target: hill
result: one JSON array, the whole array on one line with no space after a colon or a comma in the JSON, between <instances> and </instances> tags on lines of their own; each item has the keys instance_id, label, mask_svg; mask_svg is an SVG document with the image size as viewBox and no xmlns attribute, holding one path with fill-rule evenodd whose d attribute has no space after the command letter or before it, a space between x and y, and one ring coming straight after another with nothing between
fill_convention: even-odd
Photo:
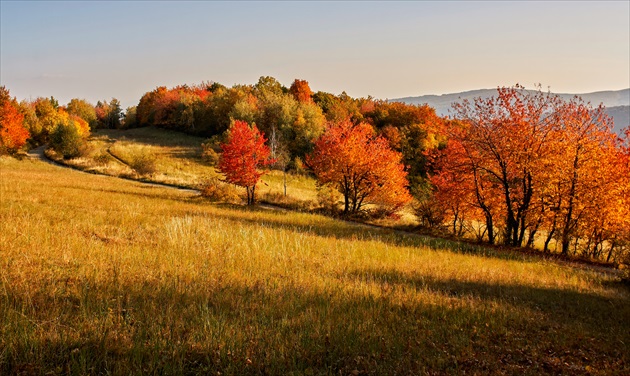
<instances>
[{"instance_id":1,"label":"hill","mask_svg":"<svg viewBox=\"0 0 630 376\"><path fill-rule=\"evenodd\" d=\"M613 274L559 264L510 251L376 229L315 215L209 203L192 192L74 171L37 161L0 158L0 292L0 374L465 374L626 374L630 372L629 293Z\"/></svg>"},{"instance_id":2,"label":"hill","mask_svg":"<svg viewBox=\"0 0 630 376\"><path fill-rule=\"evenodd\" d=\"M618 131L625 127L630 125L630 106L627 105L623 106L606 107L606 112L609 116L613 117L614 121L615 129Z\"/></svg>"},{"instance_id":3,"label":"hill","mask_svg":"<svg viewBox=\"0 0 630 376\"><path fill-rule=\"evenodd\" d=\"M604 91L580 94L558 94L561 98L569 99L577 95L586 101L590 102L594 105L598 105L602 102L608 109L608 113L615 118L615 128L618 130L629 124L630 112L628 108L630 105L630 89L625 89L616 91ZM477 90L441 95L429 95L391 99L392 102L401 102L409 104L427 104L435 109L438 114L442 116L448 115L451 108L451 104L466 99L471 100L476 97L486 98L491 96L496 95L496 89L482 89Z\"/></svg>"}]
</instances>

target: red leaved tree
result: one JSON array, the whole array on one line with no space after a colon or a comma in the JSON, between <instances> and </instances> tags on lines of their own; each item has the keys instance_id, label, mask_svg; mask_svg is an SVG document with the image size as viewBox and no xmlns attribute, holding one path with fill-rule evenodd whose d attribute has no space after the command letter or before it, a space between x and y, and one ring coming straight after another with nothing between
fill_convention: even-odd
<instances>
[{"instance_id":1,"label":"red leaved tree","mask_svg":"<svg viewBox=\"0 0 630 376\"><path fill-rule=\"evenodd\" d=\"M304 103L308 103L312 102L312 94L313 94L307 81L303 80L295 79L290 88L289 91L294 97L298 101Z\"/></svg>"},{"instance_id":2,"label":"red leaved tree","mask_svg":"<svg viewBox=\"0 0 630 376\"><path fill-rule=\"evenodd\" d=\"M226 143L221 144L222 153L219 162L219 169L226 177L227 182L246 188L247 196L247 204L252 206L255 202L255 189L260 178L264 173L260 168L275 162L270 157L270 148L265 144L266 140L263 135L254 124L250 127L247 122L237 120L229 130Z\"/></svg>"},{"instance_id":3,"label":"red leaved tree","mask_svg":"<svg viewBox=\"0 0 630 376\"><path fill-rule=\"evenodd\" d=\"M402 155L390 148L389 143L385 138L376 135L373 129L370 125L363 123L355 125L348 121L330 124L325 132L315 143L314 152L307 157L307 163L314 172L320 184L328 184L337 188L344 195L344 213L355 212L359 211L364 204L369 203L377 204L393 210L398 208L411 200L408 188L407 173L401 161Z\"/></svg>"},{"instance_id":4,"label":"red leaved tree","mask_svg":"<svg viewBox=\"0 0 630 376\"><path fill-rule=\"evenodd\" d=\"M9 92L3 85L0 89L0 148L10 152L14 152L21 148L26 142L30 135L24 124L24 115L20 113L14 100L10 98Z\"/></svg>"}]
</instances>

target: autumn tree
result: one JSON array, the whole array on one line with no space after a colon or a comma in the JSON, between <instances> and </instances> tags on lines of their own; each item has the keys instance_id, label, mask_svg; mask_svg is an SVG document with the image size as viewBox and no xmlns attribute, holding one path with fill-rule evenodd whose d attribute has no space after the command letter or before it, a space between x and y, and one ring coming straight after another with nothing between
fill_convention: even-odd
<instances>
[{"instance_id":1,"label":"autumn tree","mask_svg":"<svg viewBox=\"0 0 630 376\"><path fill-rule=\"evenodd\" d=\"M481 223L485 224L484 230L475 232L479 241L487 234L489 241L494 242L494 204L490 199L485 197L488 192L481 187L475 187L480 184L473 167L466 163L468 159L461 143L453 139L448 141L446 148L439 150L432 150L427 153L433 172L428 176L432 189L429 199L446 220L450 220L449 227L453 235L462 236L470 222L477 222L479 228Z\"/></svg>"},{"instance_id":2,"label":"autumn tree","mask_svg":"<svg viewBox=\"0 0 630 376\"><path fill-rule=\"evenodd\" d=\"M627 156L624 145L612 131L612 123L603 106L595 107L577 97L567 100L539 91L527 91L518 86L510 88L499 88L496 97L475 99L471 102L465 101L454 106L457 120L447 127L448 143L432 164L433 173L430 178L434 191L434 197L454 222L464 213L473 222L485 222L485 233L490 244L501 236L504 243L513 246L533 246L537 234L544 234L544 251L548 251L550 242L556 238L561 254L610 259L614 258L623 241L627 226Z\"/></svg>"},{"instance_id":3,"label":"autumn tree","mask_svg":"<svg viewBox=\"0 0 630 376\"><path fill-rule=\"evenodd\" d=\"M247 196L247 204L252 206L255 202L255 192L256 186L264 172L260 169L274 162L270 157L270 150L265 144L266 140L264 136L255 125L249 126L245 121L235 121L231 128L229 129L226 142L221 144L222 153L219 160L219 169L225 176L225 180L230 183L246 188Z\"/></svg>"},{"instance_id":4,"label":"autumn tree","mask_svg":"<svg viewBox=\"0 0 630 376\"><path fill-rule=\"evenodd\" d=\"M89 124L91 128L96 128L97 124L97 119L96 114L95 107L86 100L82 99L73 98L67 105L66 110L69 114L78 116L84 120Z\"/></svg>"},{"instance_id":5,"label":"autumn tree","mask_svg":"<svg viewBox=\"0 0 630 376\"><path fill-rule=\"evenodd\" d=\"M35 100L33 104L38 122L41 129L41 135L38 137L43 141L47 141L48 136L53 132L60 120L58 108L55 104L56 101L52 98L44 98L40 97Z\"/></svg>"},{"instance_id":6,"label":"autumn tree","mask_svg":"<svg viewBox=\"0 0 630 376\"><path fill-rule=\"evenodd\" d=\"M617 185L615 181L615 164L616 152L614 144L615 138L611 131L612 127L611 119L606 115L604 106L594 107L577 97L567 101L561 101L554 109L553 114L549 116L555 126L553 136L550 141L554 146L553 158L547 170L555 174L552 181L556 188L554 206L557 222L562 254L568 254L571 241L583 235L589 221L605 214L610 200L615 200L610 195ZM590 227L604 230L603 222Z\"/></svg>"},{"instance_id":7,"label":"autumn tree","mask_svg":"<svg viewBox=\"0 0 630 376\"><path fill-rule=\"evenodd\" d=\"M298 102L307 103L311 103L313 94L307 81L303 80L295 79L291 86L290 85L289 91L294 97Z\"/></svg>"},{"instance_id":8,"label":"autumn tree","mask_svg":"<svg viewBox=\"0 0 630 376\"><path fill-rule=\"evenodd\" d=\"M498 88L496 97L484 98L475 98L473 102L464 101L453 106L455 117L462 122L464 128L451 127L449 137L460 144L464 153L462 160L465 164L470 177L475 183L475 197L485 199L479 203L490 222L492 213L485 201L496 196L501 197L502 215L498 219L503 228L503 240L505 244L516 246L522 245L529 220L530 207L534 196L534 172L541 167L541 160L549 151L548 136L551 130L549 113L553 110L554 97L539 91L531 93L518 85L510 88ZM486 195L482 190L488 191Z\"/></svg>"},{"instance_id":9,"label":"autumn tree","mask_svg":"<svg viewBox=\"0 0 630 376\"><path fill-rule=\"evenodd\" d=\"M407 185L406 172L401 160L401 154L392 150L389 146L389 142L383 137L377 135L369 124L362 123L355 125L348 121L336 123L331 123L323 134L316 140L313 153L307 156L307 165L313 170L320 184L334 186L341 192L344 198L344 214L355 213L368 203L377 204L390 209L395 210L411 200Z\"/></svg>"},{"instance_id":10,"label":"autumn tree","mask_svg":"<svg viewBox=\"0 0 630 376\"><path fill-rule=\"evenodd\" d=\"M24 146L30 134L24 125L24 115L19 110L16 101L10 97L9 91L3 86L0 89L0 153L4 150L10 152L14 152Z\"/></svg>"},{"instance_id":11,"label":"autumn tree","mask_svg":"<svg viewBox=\"0 0 630 376\"><path fill-rule=\"evenodd\" d=\"M66 159L74 158L80 156L85 150L85 141L90 133L90 127L87 121L78 116L67 113L63 108L59 108L57 114L57 123L54 129L49 136L49 143L52 148Z\"/></svg>"},{"instance_id":12,"label":"autumn tree","mask_svg":"<svg viewBox=\"0 0 630 376\"><path fill-rule=\"evenodd\" d=\"M108 103L107 101L98 101L95 107L96 116L100 125L105 128L113 129L117 129L121 127L122 123L122 108L120 103L118 99L114 98Z\"/></svg>"}]
</instances>

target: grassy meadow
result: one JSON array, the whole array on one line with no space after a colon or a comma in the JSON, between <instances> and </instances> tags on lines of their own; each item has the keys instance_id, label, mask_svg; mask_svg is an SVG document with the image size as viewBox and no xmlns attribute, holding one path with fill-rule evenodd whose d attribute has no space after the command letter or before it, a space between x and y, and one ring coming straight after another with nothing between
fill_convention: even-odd
<instances>
[{"instance_id":1,"label":"grassy meadow","mask_svg":"<svg viewBox=\"0 0 630 376\"><path fill-rule=\"evenodd\" d=\"M196 189L202 188L206 180L220 175L213 166L202 158L202 144L206 139L181 133L152 127L122 130L96 129L88 140L87 152L82 157L60 162L86 171L120 177L132 178L152 182ZM288 174L284 177L281 171L273 170L264 175L257 189L258 197L264 201L294 204L305 208L314 206L317 200L316 180L308 176ZM151 173L139 174L132 168L135 162L145 156L149 161ZM284 197L284 179L286 179L287 197Z\"/></svg>"},{"instance_id":2,"label":"grassy meadow","mask_svg":"<svg viewBox=\"0 0 630 376\"><path fill-rule=\"evenodd\" d=\"M349 374L514 374L621 375L630 373L630 291L612 274L567 266L519 254L352 224L317 215L210 203L194 193L70 170L39 161L0 158L0 374L283 374L306 375Z\"/></svg>"}]
</instances>

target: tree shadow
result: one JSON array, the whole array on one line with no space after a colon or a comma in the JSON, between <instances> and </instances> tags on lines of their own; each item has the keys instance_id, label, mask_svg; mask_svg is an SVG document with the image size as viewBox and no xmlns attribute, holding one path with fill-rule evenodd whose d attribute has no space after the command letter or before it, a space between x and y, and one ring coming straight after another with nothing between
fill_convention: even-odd
<instances>
[{"instance_id":1,"label":"tree shadow","mask_svg":"<svg viewBox=\"0 0 630 376\"><path fill-rule=\"evenodd\" d=\"M263 208L228 205L224 205L237 212L244 213L266 213L265 217L247 218L236 214L216 213L216 216L232 221L292 231L299 233L315 235L328 238L352 240L381 241L385 244L401 247L427 248L446 251L459 254L473 255L504 260L516 260L524 262L538 262L539 258L514 251L488 247L464 242L433 237L400 231L394 229L380 228L359 223L326 217L322 217L323 220L307 224L296 223L291 216L296 214L290 211L275 211Z\"/></svg>"},{"instance_id":2,"label":"tree shadow","mask_svg":"<svg viewBox=\"0 0 630 376\"><path fill-rule=\"evenodd\" d=\"M361 281L429 291L456 298L472 298L495 303L504 304L527 309L541 313L550 323L561 326L574 326L582 328L592 335L606 331L600 324L608 319L605 315L611 310L618 313L621 320L625 319L626 324L630 325L630 300L626 297L630 296L630 290L620 282L607 286L622 292L619 296L612 297L599 295L591 292L585 292L567 289L538 287L516 284L503 284L451 279L442 279L432 276L416 274L405 274L393 269L364 269L357 269L344 276L352 281Z\"/></svg>"},{"instance_id":3,"label":"tree shadow","mask_svg":"<svg viewBox=\"0 0 630 376\"><path fill-rule=\"evenodd\" d=\"M114 374L144 373L157 374L284 374L452 374L473 373L496 374L585 374L588 366L618 365L620 374L630 369L627 346L616 347L618 342L628 343L627 319L613 320L605 315L629 313L628 301L562 290L513 285L503 286L406 276L394 271L358 270L347 276L348 284L365 281L410 288L419 286L457 300L456 304L439 304L415 300L401 300L394 295L363 294L355 290L319 289L295 282L277 283L261 280L244 283L217 279L215 283L188 289L174 276L128 284L84 282L79 297L40 292L29 296L13 285L0 300L4 306L18 311L32 323L45 323L49 318L45 311L53 312L64 323L49 331L33 328L33 335L16 342L0 359L0 371L12 374L16 372L42 374L60 369L67 374L103 373ZM611 326L606 332L599 331L592 316L597 306L602 312L601 322ZM464 299L469 295L482 299L481 305ZM495 304L505 303L506 310L488 309ZM527 310L510 309L510 305L523 305ZM527 315L541 309L543 314Z\"/></svg>"},{"instance_id":4,"label":"tree shadow","mask_svg":"<svg viewBox=\"0 0 630 376\"><path fill-rule=\"evenodd\" d=\"M100 192L125 196L133 196L143 198L181 202L194 202L192 201L200 195L196 192L191 191L189 192L181 189L149 183L148 184L138 183L137 188L143 191L141 192L132 191L126 188L122 189L101 188L85 186L79 186L61 185L57 187L69 189L96 192ZM171 190L170 194L168 190Z\"/></svg>"}]
</instances>

